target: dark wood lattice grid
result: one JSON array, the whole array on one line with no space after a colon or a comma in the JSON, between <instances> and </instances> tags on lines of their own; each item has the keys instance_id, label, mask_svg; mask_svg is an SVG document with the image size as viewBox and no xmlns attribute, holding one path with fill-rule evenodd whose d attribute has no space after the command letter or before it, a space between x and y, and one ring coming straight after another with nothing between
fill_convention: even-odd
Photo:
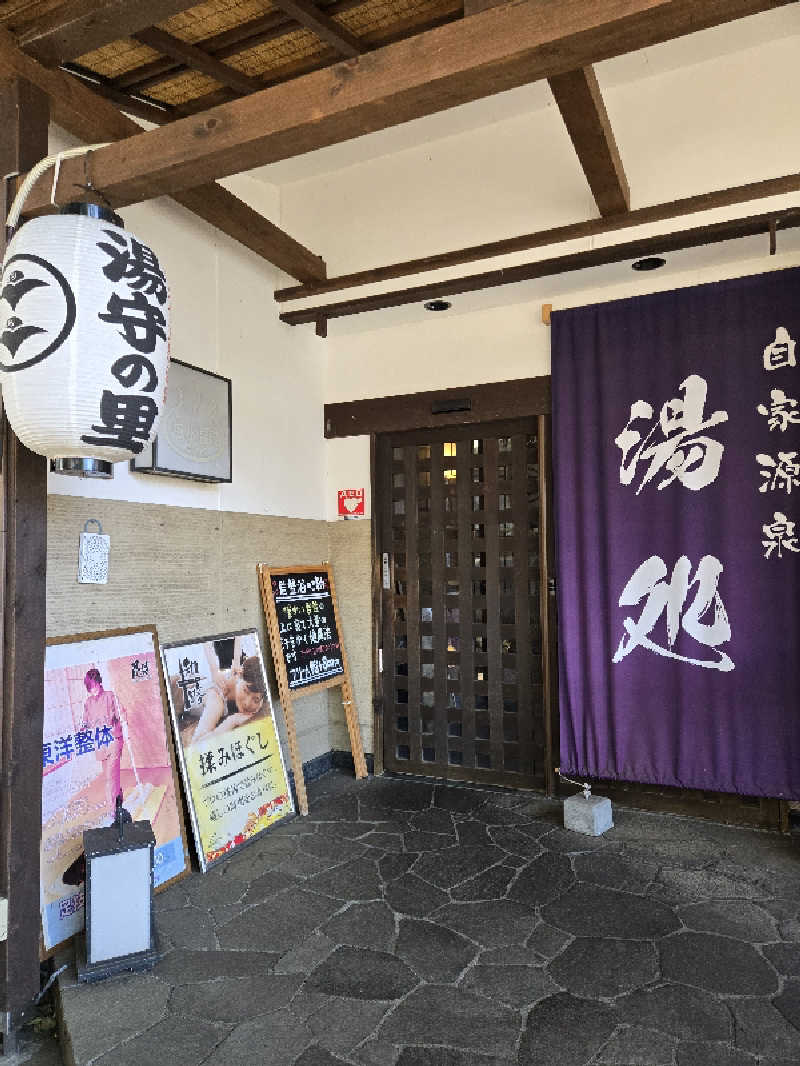
<instances>
[{"instance_id":1,"label":"dark wood lattice grid","mask_svg":"<svg viewBox=\"0 0 800 1066\"><path fill-rule=\"evenodd\" d=\"M378 462L381 551L390 553L392 589L383 591L384 755L386 768L435 776L528 787L543 787L545 742L540 625L539 551L540 475L536 419L391 435L380 439Z\"/></svg>"}]
</instances>

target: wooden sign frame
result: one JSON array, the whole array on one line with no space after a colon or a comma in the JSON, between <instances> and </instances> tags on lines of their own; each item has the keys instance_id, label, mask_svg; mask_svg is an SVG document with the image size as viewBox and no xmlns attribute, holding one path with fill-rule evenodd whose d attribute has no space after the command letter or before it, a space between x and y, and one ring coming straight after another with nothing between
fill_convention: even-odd
<instances>
[{"instance_id":1,"label":"wooden sign frame","mask_svg":"<svg viewBox=\"0 0 800 1066\"><path fill-rule=\"evenodd\" d=\"M277 730L270 687L267 682L260 636L257 629L250 628L161 645L161 657L174 734L174 746L179 763L198 861L202 873L227 860L231 854L282 822L295 815L283 750ZM269 721L267 741L276 743L279 770L266 771L259 769L256 774L257 786L252 781L248 788L256 787L261 792L256 803L266 799L270 804L269 787L278 778L280 785L270 800L285 796L289 808L276 818L257 807L259 821L255 821L251 808L249 815L217 811L217 829L229 838L224 846L211 847L204 831L210 834L209 819L201 814L196 776L192 775L190 767L191 743L185 747L181 731L180 717L183 707L179 705L173 689L170 663L177 668L180 658L195 653L199 658L205 645L227 640L236 648L235 641L241 638L252 641L265 688L263 707L251 721L263 738L260 724ZM249 728L249 722L225 733L212 742L213 730L203 738L205 758L209 755L209 742L216 751L216 744L228 742L241 746L246 743L240 731ZM247 748L250 758L242 756L248 765L240 766L237 760L232 773L225 764L223 780L232 778L235 774L254 770L257 762L263 767L266 759ZM199 788L210 787L215 778L211 776ZM270 817L269 824L263 825L264 817ZM259 756L254 764L252 754ZM216 857L208 857L216 852Z\"/></svg>"},{"instance_id":2,"label":"wooden sign frame","mask_svg":"<svg viewBox=\"0 0 800 1066\"><path fill-rule=\"evenodd\" d=\"M294 776L299 814L308 815L308 803L294 717L293 702L298 697L334 687L340 687L355 769L355 778L364 778L368 776L347 657L342 632L334 579L331 566L326 562L321 564L283 567L272 567L259 563L257 569L281 703L286 723L290 760ZM293 691L290 688L281 639L276 605L272 589L272 576L325 573L328 580L337 633L339 638L343 670L342 674Z\"/></svg>"}]
</instances>

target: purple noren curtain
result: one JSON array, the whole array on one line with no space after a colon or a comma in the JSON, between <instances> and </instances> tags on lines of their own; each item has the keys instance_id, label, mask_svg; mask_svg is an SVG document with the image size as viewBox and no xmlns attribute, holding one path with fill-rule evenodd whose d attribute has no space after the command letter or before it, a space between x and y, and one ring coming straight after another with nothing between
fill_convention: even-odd
<instances>
[{"instance_id":1,"label":"purple noren curtain","mask_svg":"<svg viewBox=\"0 0 800 1066\"><path fill-rule=\"evenodd\" d=\"M561 768L567 773L755 795L800 799L800 349L800 271L793 269L554 313L552 317L553 440L559 629Z\"/></svg>"}]
</instances>

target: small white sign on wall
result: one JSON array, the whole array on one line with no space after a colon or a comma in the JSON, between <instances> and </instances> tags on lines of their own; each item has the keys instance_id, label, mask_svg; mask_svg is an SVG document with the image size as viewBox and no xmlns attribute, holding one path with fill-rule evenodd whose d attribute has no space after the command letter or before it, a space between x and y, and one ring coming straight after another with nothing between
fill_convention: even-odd
<instances>
[{"instance_id":1,"label":"small white sign on wall","mask_svg":"<svg viewBox=\"0 0 800 1066\"><path fill-rule=\"evenodd\" d=\"M110 548L110 536L103 534L101 523L95 519L88 519L79 538L78 583L104 584L108 583L108 568ZM97 526L98 532L92 534L87 530L91 523Z\"/></svg>"}]
</instances>

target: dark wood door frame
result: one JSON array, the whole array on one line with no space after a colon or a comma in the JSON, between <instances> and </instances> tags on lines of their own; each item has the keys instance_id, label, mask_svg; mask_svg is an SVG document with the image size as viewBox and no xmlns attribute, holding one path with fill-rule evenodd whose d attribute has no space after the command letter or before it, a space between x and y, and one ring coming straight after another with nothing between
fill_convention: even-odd
<instances>
[{"instance_id":1,"label":"dark wood door frame","mask_svg":"<svg viewBox=\"0 0 800 1066\"><path fill-rule=\"evenodd\" d=\"M377 437L383 433L463 425L533 416L538 418L540 471L540 492L544 493L542 511L551 523L550 419L551 403L550 375L324 405L325 435L328 439L358 435L370 435L371 524L373 690L373 744L376 775L384 772L383 739L384 705L380 655L383 626L381 585L382 565L379 551L377 515L374 503L377 497ZM558 724L552 715L557 714L555 642L553 549L552 529L542 529L540 562L542 639L547 641L543 677L545 688L546 735L551 749L546 764L546 786L549 794L555 790L554 760L557 753Z\"/></svg>"},{"instance_id":2,"label":"dark wood door frame","mask_svg":"<svg viewBox=\"0 0 800 1066\"><path fill-rule=\"evenodd\" d=\"M324 405L324 435L330 439L351 436L454 426L551 414L551 380L549 375L439 390L389 396Z\"/></svg>"}]
</instances>

